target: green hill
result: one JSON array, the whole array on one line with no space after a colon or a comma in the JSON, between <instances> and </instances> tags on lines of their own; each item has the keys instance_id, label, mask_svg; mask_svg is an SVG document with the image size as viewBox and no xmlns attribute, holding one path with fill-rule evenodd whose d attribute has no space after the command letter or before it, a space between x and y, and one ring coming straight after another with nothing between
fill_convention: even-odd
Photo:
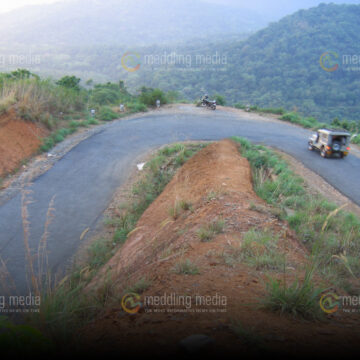
<instances>
[{"instance_id":1,"label":"green hill","mask_svg":"<svg viewBox=\"0 0 360 360\"><path fill-rule=\"evenodd\" d=\"M154 66L144 64L136 75L123 72L130 86L135 87L140 78L142 83L152 86L156 85L168 90L181 90L186 97L192 98L200 96L203 91L213 94L218 93L224 95L229 103L249 103L264 107L284 107L290 110L295 108L307 115L311 115L323 120L328 120L338 117L352 119L360 119L360 109L358 102L360 95L360 5L327 5L323 4L309 10L302 10L258 32L244 41L234 41L226 43L209 43L205 45L176 49L178 53L191 54L193 59L192 67L187 69L186 65ZM227 58L227 64L200 66L194 65L195 54L211 55L217 53ZM145 54L154 51L164 52L164 49L143 49ZM327 52L331 53L323 58L323 67L320 66L320 57ZM335 71L329 71L335 64L339 65Z\"/></svg>"}]
</instances>

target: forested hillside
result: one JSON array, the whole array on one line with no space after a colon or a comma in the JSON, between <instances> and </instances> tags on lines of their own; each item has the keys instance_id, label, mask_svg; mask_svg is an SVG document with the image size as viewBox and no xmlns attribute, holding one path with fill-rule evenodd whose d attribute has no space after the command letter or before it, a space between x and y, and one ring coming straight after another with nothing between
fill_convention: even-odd
<instances>
[{"instance_id":1,"label":"forested hillside","mask_svg":"<svg viewBox=\"0 0 360 360\"><path fill-rule=\"evenodd\" d=\"M290 110L295 107L305 114L328 120L338 117L352 119L360 119L360 109L359 105L360 91L360 5L325 5L299 12L267 27L244 41L204 45L200 50L197 46L182 49L183 53L199 54L200 53L212 55L216 52L227 57L227 64L186 69L186 66L154 67L144 65L138 74L126 74L129 82L134 88L139 78L144 83L151 86L159 84L166 89L180 89L188 98L200 96L203 91L214 94L219 92L226 97L228 103L245 103L256 104L262 107L284 107ZM331 53L323 58L322 67L320 63L321 56L327 52ZM337 65L337 70L331 71L332 67Z\"/></svg>"}]
</instances>

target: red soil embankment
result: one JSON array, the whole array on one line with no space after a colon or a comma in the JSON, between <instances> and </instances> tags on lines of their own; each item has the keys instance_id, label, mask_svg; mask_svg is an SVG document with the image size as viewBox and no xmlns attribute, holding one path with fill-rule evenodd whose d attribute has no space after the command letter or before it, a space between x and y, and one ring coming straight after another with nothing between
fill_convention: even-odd
<instances>
[{"instance_id":1,"label":"red soil embankment","mask_svg":"<svg viewBox=\"0 0 360 360\"><path fill-rule=\"evenodd\" d=\"M41 138L45 137L48 133L45 129L31 122L20 119L16 114L14 110L12 110L0 116L0 176L3 176L14 171L18 168L22 161L26 160L36 152L41 144Z\"/></svg>"}]
</instances>

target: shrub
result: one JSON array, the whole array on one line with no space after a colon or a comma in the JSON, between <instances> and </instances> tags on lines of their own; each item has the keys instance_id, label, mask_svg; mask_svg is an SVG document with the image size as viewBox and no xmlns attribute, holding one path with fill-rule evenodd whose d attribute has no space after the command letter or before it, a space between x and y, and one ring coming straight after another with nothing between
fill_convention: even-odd
<instances>
[{"instance_id":1,"label":"shrub","mask_svg":"<svg viewBox=\"0 0 360 360\"><path fill-rule=\"evenodd\" d=\"M103 88L95 88L92 93L91 100L92 104L97 104L102 106L105 105L109 105L117 103L119 100L119 95L117 91L111 89Z\"/></svg>"},{"instance_id":2,"label":"shrub","mask_svg":"<svg viewBox=\"0 0 360 360\"><path fill-rule=\"evenodd\" d=\"M120 116L112 110L111 107L107 106L102 106L99 111L97 115L96 114L97 118L103 121L111 121L118 118Z\"/></svg>"},{"instance_id":3,"label":"shrub","mask_svg":"<svg viewBox=\"0 0 360 360\"><path fill-rule=\"evenodd\" d=\"M23 117L25 120L38 121L43 121L48 128L53 128L55 124L55 119L58 118L60 113L66 114L78 111L82 111L85 107L86 97L84 91L75 91L74 89L61 86L56 86L51 80L42 80L33 76L32 78L2 78L0 85L0 104L3 103L3 109L6 109L12 103L16 102L19 116ZM49 120L46 125L46 116ZM50 115L53 118L50 120Z\"/></svg>"},{"instance_id":4,"label":"shrub","mask_svg":"<svg viewBox=\"0 0 360 360\"><path fill-rule=\"evenodd\" d=\"M140 102L148 106L155 106L157 100L160 100L161 104L165 104L167 103L167 99L164 92L159 89L153 89L145 87L141 88L141 94L139 98Z\"/></svg>"},{"instance_id":5,"label":"shrub","mask_svg":"<svg viewBox=\"0 0 360 360\"><path fill-rule=\"evenodd\" d=\"M319 305L320 294L325 290L316 287L309 275L302 283L297 279L289 285L283 282L276 280L270 278L266 285L266 287L268 294L262 301L262 303L265 308L275 312L279 312L282 314L286 313L297 317L301 317L309 319L319 319L323 318L323 314Z\"/></svg>"},{"instance_id":6,"label":"shrub","mask_svg":"<svg viewBox=\"0 0 360 360\"><path fill-rule=\"evenodd\" d=\"M80 91L80 86L79 86L81 79L74 76L65 76L56 82L57 85L62 86L66 88L71 89L76 91Z\"/></svg>"},{"instance_id":7,"label":"shrub","mask_svg":"<svg viewBox=\"0 0 360 360\"><path fill-rule=\"evenodd\" d=\"M235 105L234 103L234 107L238 109L245 109L246 107L246 106L240 103L236 103Z\"/></svg>"},{"instance_id":8,"label":"shrub","mask_svg":"<svg viewBox=\"0 0 360 360\"><path fill-rule=\"evenodd\" d=\"M283 115L285 112L286 111L282 108L262 108L264 109L259 109L261 112L266 113L274 114L279 115Z\"/></svg>"},{"instance_id":9,"label":"shrub","mask_svg":"<svg viewBox=\"0 0 360 360\"><path fill-rule=\"evenodd\" d=\"M217 95L214 96L214 100L216 100L217 105L221 105L222 106L226 105L226 101L224 97L225 96L222 96L217 94Z\"/></svg>"},{"instance_id":10,"label":"shrub","mask_svg":"<svg viewBox=\"0 0 360 360\"><path fill-rule=\"evenodd\" d=\"M355 144L360 144L360 135L356 135L358 136L353 137L352 142Z\"/></svg>"},{"instance_id":11,"label":"shrub","mask_svg":"<svg viewBox=\"0 0 360 360\"><path fill-rule=\"evenodd\" d=\"M287 121L294 123L299 123L301 118L300 117L297 113L289 113L285 114L279 119Z\"/></svg>"},{"instance_id":12,"label":"shrub","mask_svg":"<svg viewBox=\"0 0 360 360\"><path fill-rule=\"evenodd\" d=\"M140 102L134 102L132 103L127 103L126 106L128 110L132 113L141 112L146 112L147 110L147 106L144 104Z\"/></svg>"}]
</instances>

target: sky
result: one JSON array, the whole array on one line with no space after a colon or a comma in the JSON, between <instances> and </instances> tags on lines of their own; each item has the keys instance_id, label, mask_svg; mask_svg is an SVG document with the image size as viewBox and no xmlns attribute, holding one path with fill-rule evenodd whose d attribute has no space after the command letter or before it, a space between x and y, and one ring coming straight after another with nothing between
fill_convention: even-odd
<instances>
[{"instance_id":1,"label":"sky","mask_svg":"<svg viewBox=\"0 0 360 360\"><path fill-rule=\"evenodd\" d=\"M60 0L0 0L0 13L2 13L19 8L20 7L27 5L44 4L57 2Z\"/></svg>"}]
</instances>

